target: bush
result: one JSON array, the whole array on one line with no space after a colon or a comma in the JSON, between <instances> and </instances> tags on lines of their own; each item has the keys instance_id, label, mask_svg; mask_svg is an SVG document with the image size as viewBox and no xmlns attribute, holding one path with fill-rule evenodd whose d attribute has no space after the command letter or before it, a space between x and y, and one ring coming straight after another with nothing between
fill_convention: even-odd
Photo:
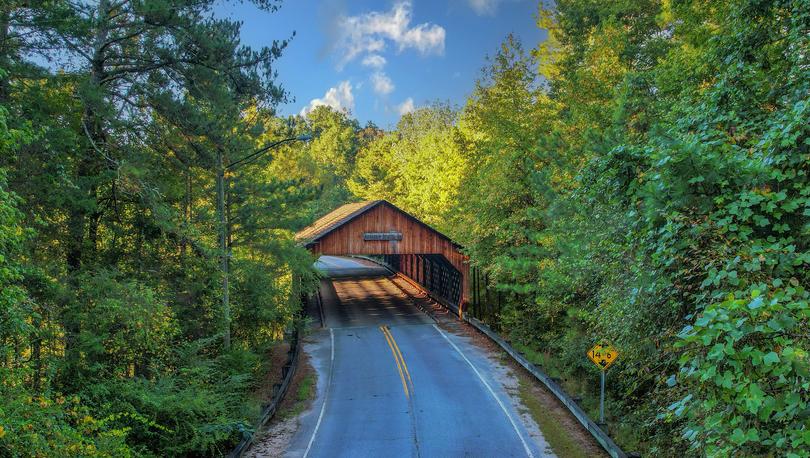
<instances>
[{"instance_id":1,"label":"bush","mask_svg":"<svg viewBox=\"0 0 810 458\"><path fill-rule=\"evenodd\" d=\"M91 409L77 396L66 397L58 394L51 396L33 394L23 387L19 376L0 369L0 453L0 457L44 456L107 457L128 457L139 455L125 443L131 428L125 426L117 427L113 418L94 416Z\"/></svg>"},{"instance_id":2,"label":"bush","mask_svg":"<svg viewBox=\"0 0 810 458\"><path fill-rule=\"evenodd\" d=\"M161 373L150 379L141 377L104 382L91 387L93 400L100 410L115 418L114 424L129 431L127 442L157 456L220 456L227 453L242 436L243 431L250 429L260 409L249 396L255 374L259 368L259 356L245 350L235 349L225 355L213 358L206 354L211 348L212 340L202 340L184 345L176 354L178 368Z\"/></svg>"}]
</instances>

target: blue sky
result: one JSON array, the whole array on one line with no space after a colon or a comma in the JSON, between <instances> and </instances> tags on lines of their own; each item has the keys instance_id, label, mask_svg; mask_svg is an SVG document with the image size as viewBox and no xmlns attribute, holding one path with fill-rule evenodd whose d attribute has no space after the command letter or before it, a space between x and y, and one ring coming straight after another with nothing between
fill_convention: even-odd
<instances>
[{"instance_id":1,"label":"blue sky","mask_svg":"<svg viewBox=\"0 0 810 458\"><path fill-rule=\"evenodd\" d=\"M296 100L278 108L281 115L299 113L318 104L326 104L348 110L362 123L371 120L381 127L390 128L396 123L402 113L433 100L442 100L461 105L472 89L487 56L494 53L507 34L512 33L519 37L528 49L545 39L545 32L536 27L537 0L286 0L279 11L271 14L257 10L249 4L232 4L218 7L215 14L243 21L242 38L244 43L256 47L269 44L274 39L288 38L295 30L296 35L277 64L280 82Z\"/></svg>"}]
</instances>

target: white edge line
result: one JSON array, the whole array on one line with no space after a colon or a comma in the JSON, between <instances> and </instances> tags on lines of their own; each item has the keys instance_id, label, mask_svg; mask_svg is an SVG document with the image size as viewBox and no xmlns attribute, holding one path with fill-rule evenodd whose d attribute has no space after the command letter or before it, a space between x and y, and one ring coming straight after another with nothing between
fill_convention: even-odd
<instances>
[{"instance_id":1,"label":"white edge line","mask_svg":"<svg viewBox=\"0 0 810 458\"><path fill-rule=\"evenodd\" d=\"M508 419L522 444L528 457L534 458L533 454L514 420L503 403L486 380L482 376L475 366L472 363L462 352L455 343L451 341L449 337L435 324L433 326L440 334L468 364L496 401Z\"/></svg>"},{"instance_id":2,"label":"white edge line","mask_svg":"<svg viewBox=\"0 0 810 458\"><path fill-rule=\"evenodd\" d=\"M318 431L323 419L325 412L333 370L335 355L334 333L332 328L330 328L330 342L331 346L330 365L329 374L324 392L324 398L317 422L313 432L303 456L305 458L307 457L311 449Z\"/></svg>"}]
</instances>

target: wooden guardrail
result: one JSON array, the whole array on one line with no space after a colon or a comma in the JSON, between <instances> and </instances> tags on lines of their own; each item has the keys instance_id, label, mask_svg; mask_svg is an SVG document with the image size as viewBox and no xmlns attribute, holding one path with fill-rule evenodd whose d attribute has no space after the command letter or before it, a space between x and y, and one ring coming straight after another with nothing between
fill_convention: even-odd
<instances>
[{"instance_id":1,"label":"wooden guardrail","mask_svg":"<svg viewBox=\"0 0 810 458\"><path fill-rule=\"evenodd\" d=\"M297 326L293 331L293 335L291 340L287 363L282 368L282 374L283 378L282 383L274 386L274 395L269 405L264 408L260 418L255 426L254 431L247 434L233 450L228 455L229 458L241 458L253 443L257 432L261 430L273 417L277 411L280 404L287 392L297 369L300 351L300 331Z\"/></svg>"}]
</instances>

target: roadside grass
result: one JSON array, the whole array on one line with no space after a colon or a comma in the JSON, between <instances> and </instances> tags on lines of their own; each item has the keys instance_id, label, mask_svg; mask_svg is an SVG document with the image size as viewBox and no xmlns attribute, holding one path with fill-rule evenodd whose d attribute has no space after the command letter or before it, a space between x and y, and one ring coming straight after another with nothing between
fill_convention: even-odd
<instances>
[{"instance_id":1,"label":"roadside grass","mask_svg":"<svg viewBox=\"0 0 810 458\"><path fill-rule=\"evenodd\" d=\"M597 374L587 380L568 375L556 359L552 356L516 342L509 343L532 363L539 367L549 376L558 380L558 382L568 394L578 399L578 403L590 418L597 421L599 413L599 397L598 388L599 380ZM639 425L625 417L617 414L615 409L619 407L617 401L608 395L606 399L606 419L608 424L607 431L613 440L626 450L634 450L639 448L643 439L638 436ZM535 416L533 411L533 416L546 434L546 426L540 423L548 421L548 415ZM531 401L526 399L531 395L524 397L523 386L524 382L521 375L521 397L528 407ZM559 452L559 456L569 456ZM584 455L569 455L573 456L586 456Z\"/></svg>"},{"instance_id":2,"label":"roadside grass","mask_svg":"<svg viewBox=\"0 0 810 458\"><path fill-rule=\"evenodd\" d=\"M303 401L307 401L313 398L315 393L315 377L311 374L307 374L301 382L299 386L296 394L296 398L299 402Z\"/></svg>"},{"instance_id":3,"label":"roadside grass","mask_svg":"<svg viewBox=\"0 0 810 458\"><path fill-rule=\"evenodd\" d=\"M519 373L518 378L519 385L518 390L521 401L540 428L544 437L551 447L556 456L560 458L588 458L588 454L577 441L573 439L568 429L552 414L548 410L537 398L532 391L534 381L529 379L525 374Z\"/></svg>"},{"instance_id":4,"label":"roadside grass","mask_svg":"<svg viewBox=\"0 0 810 458\"><path fill-rule=\"evenodd\" d=\"M282 410L279 414L280 418L285 419L298 416L306 409L310 402L315 396L315 376L312 372L308 372L301 379L295 391L294 401L287 407Z\"/></svg>"},{"instance_id":5,"label":"roadside grass","mask_svg":"<svg viewBox=\"0 0 810 458\"><path fill-rule=\"evenodd\" d=\"M549 356L532 348L517 342L510 342L510 345L524 356L528 360L535 365L542 368L545 373L550 377L559 378L562 376L561 372L554 366L553 361Z\"/></svg>"}]
</instances>

